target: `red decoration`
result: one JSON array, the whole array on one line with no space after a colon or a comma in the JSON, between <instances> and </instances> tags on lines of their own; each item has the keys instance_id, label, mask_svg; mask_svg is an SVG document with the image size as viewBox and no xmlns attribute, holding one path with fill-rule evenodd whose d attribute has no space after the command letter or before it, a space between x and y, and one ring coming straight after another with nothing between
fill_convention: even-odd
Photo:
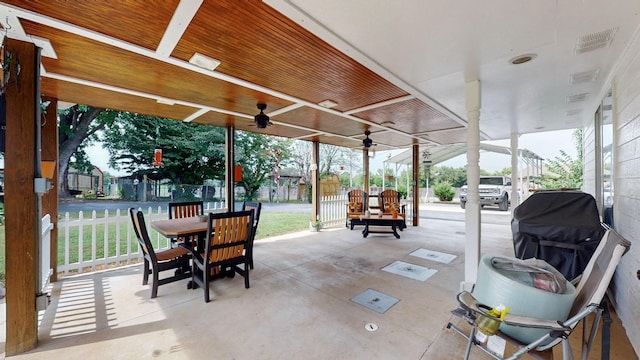
<instances>
[{"instance_id":1,"label":"red decoration","mask_svg":"<svg viewBox=\"0 0 640 360\"><path fill-rule=\"evenodd\" d=\"M162 157L162 149L155 149L154 152L154 159L153 166L163 166Z\"/></svg>"},{"instance_id":2,"label":"red decoration","mask_svg":"<svg viewBox=\"0 0 640 360\"><path fill-rule=\"evenodd\" d=\"M235 166L234 167L234 182L241 182L243 178L242 166L237 165Z\"/></svg>"}]
</instances>

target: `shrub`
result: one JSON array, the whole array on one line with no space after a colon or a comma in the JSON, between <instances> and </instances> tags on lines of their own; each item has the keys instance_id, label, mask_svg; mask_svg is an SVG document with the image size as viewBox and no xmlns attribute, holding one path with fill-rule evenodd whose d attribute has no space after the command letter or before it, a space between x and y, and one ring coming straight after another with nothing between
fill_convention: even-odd
<instances>
[{"instance_id":1,"label":"shrub","mask_svg":"<svg viewBox=\"0 0 640 360\"><path fill-rule=\"evenodd\" d=\"M83 198L87 200L95 200L97 199L97 195L91 190L90 190L83 192Z\"/></svg>"},{"instance_id":2,"label":"shrub","mask_svg":"<svg viewBox=\"0 0 640 360\"><path fill-rule=\"evenodd\" d=\"M454 198L455 192L449 182L440 182L434 186L434 195L441 201L450 201Z\"/></svg>"}]
</instances>

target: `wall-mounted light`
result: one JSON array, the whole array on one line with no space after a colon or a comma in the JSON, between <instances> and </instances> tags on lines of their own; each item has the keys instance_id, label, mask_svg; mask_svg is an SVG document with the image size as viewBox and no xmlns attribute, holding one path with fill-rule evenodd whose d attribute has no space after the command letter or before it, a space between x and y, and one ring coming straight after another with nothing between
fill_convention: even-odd
<instances>
[{"instance_id":1,"label":"wall-mounted light","mask_svg":"<svg viewBox=\"0 0 640 360\"><path fill-rule=\"evenodd\" d=\"M41 161L41 169L42 177L50 179L54 179L55 172L56 162L55 160L50 161L46 160L42 160L44 161Z\"/></svg>"},{"instance_id":2,"label":"wall-mounted light","mask_svg":"<svg viewBox=\"0 0 640 360\"><path fill-rule=\"evenodd\" d=\"M53 188L53 180L55 173L56 165L56 161L41 161L41 167L40 169L41 173L41 177L37 178L34 178L34 192L39 195L43 195Z\"/></svg>"}]
</instances>

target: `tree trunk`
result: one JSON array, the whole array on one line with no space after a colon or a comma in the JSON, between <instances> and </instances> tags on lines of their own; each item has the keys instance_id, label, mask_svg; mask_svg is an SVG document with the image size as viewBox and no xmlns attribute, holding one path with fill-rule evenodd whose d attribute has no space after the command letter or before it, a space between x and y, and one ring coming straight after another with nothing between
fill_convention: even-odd
<instances>
[{"instance_id":1,"label":"tree trunk","mask_svg":"<svg viewBox=\"0 0 640 360\"><path fill-rule=\"evenodd\" d=\"M105 124L98 122L92 126L92 122L106 109L87 106L86 111L82 111L79 105L75 105L59 116L60 120L60 127L64 126L66 131L60 131L59 152L59 159L58 197L63 198L71 198L72 196L69 190L68 181L69 166L71 158L86 138L92 135L98 130L104 127Z\"/></svg>"}]
</instances>

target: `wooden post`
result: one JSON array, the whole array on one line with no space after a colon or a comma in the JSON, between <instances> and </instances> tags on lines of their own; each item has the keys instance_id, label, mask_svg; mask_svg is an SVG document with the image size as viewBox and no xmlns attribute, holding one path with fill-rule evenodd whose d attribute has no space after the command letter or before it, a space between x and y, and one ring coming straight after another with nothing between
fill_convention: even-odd
<instances>
[{"instance_id":1,"label":"wooden post","mask_svg":"<svg viewBox=\"0 0 640 360\"><path fill-rule=\"evenodd\" d=\"M420 168L419 163L419 145L415 143L412 147L412 173L413 177L412 188L413 195L412 214L412 222L413 226L419 226L419 205L420 201L419 184L419 172Z\"/></svg>"},{"instance_id":2,"label":"wooden post","mask_svg":"<svg viewBox=\"0 0 640 360\"><path fill-rule=\"evenodd\" d=\"M226 183L226 195L227 211L231 212L235 211L235 184L234 180L235 150L235 129L232 125L226 128L226 150L225 163L226 177L225 175Z\"/></svg>"},{"instance_id":3,"label":"wooden post","mask_svg":"<svg viewBox=\"0 0 640 360\"><path fill-rule=\"evenodd\" d=\"M369 152L367 148L363 148L363 190L370 196L370 190L369 186L370 184L369 163Z\"/></svg>"},{"instance_id":4,"label":"wooden post","mask_svg":"<svg viewBox=\"0 0 640 360\"><path fill-rule=\"evenodd\" d=\"M38 243L40 236L39 199L34 190L34 179L39 171L38 137L40 125L39 112L40 101L39 86L39 49L33 44L7 38L4 50L12 52L11 78L6 90L6 121L5 181L6 253L6 284L8 289L6 299L6 356L12 356L33 349L37 344L37 323L36 300L39 253ZM19 62L21 69L17 76L14 66Z\"/></svg>"},{"instance_id":5,"label":"wooden post","mask_svg":"<svg viewBox=\"0 0 640 360\"><path fill-rule=\"evenodd\" d=\"M50 102L43 117L45 120L41 128L42 134L42 154L41 152L42 161L52 161L55 163L52 181L54 186L42 197L42 214L50 214L52 223L54 227L51 233L51 248L50 265L53 271L50 281L53 282L57 281L57 262L58 258L57 254L58 240L58 187L56 183L58 179L59 142L57 120L57 99L53 98L45 97L42 102Z\"/></svg>"},{"instance_id":6,"label":"wooden post","mask_svg":"<svg viewBox=\"0 0 640 360\"><path fill-rule=\"evenodd\" d=\"M320 168L319 161L319 141L313 141L312 146L312 162L315 166L315 170L312 170L312 177L311 181L312 189L312 215L313 219L317 219L320 214L320 188L319 190L320 183L319 172Z\"/></svg>"}]
</instances>

